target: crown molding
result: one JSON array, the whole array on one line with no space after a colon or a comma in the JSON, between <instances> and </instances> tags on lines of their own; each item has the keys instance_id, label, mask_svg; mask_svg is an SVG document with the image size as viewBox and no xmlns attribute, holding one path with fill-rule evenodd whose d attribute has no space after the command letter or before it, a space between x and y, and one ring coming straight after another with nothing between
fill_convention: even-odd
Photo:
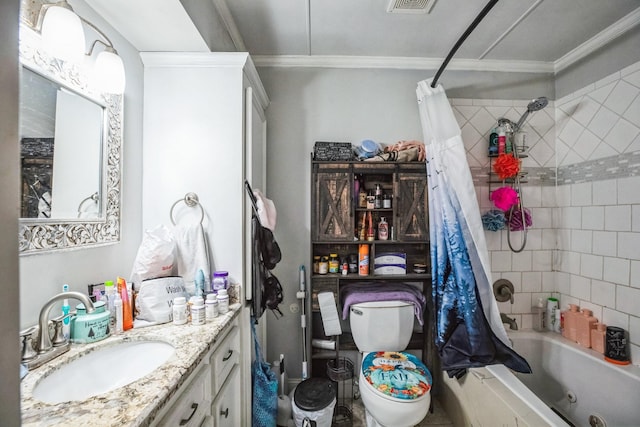
<instances>
[{"instance_id":1,"label":"crown molding","mask_svg":"<svg viewBox=\"0 0 640 427\"><path fill-rule=\"evenodd\" d=\"M602 31L590 39L583 43L554 62L554 72L557 73L609 43L613 40L635 27L640 21L640 7L635 10Z\"/></svg>"},{"instance_id":2,"label":"crown molding","mask_svg":"<svg viewBox=\"0 0 640 427\"><path fill-rule=\"evenodd\" d=\"M444 59L438 58L356 56L301 55L251 55L256 67L346 68L357 69L391 69L414 70L437 70ZM517 61L462 59L453 59L446 68L450 70L467 71L492 71L535 73L554 73L553 63L547 62L525 61Z\"/></svg>"}]
</instances>

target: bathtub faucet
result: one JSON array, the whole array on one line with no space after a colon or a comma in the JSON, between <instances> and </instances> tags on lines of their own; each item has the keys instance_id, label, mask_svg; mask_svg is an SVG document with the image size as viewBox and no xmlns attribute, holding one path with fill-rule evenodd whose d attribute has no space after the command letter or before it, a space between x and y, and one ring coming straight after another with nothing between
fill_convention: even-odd
<instances>
[{"instance_id":1,"label":"bathtub faucet","mask_svg":"<svg viewBox=\"0 0 640 427\"><path fill-rule=\"evenodd\" d=\"M503 323L508 324L509 324L509 328L512 330L518 330L518 327L515 318L511 318L506 315L507 314L501 313L500 312L501 319Z\"/></svg>"}]
</instances>

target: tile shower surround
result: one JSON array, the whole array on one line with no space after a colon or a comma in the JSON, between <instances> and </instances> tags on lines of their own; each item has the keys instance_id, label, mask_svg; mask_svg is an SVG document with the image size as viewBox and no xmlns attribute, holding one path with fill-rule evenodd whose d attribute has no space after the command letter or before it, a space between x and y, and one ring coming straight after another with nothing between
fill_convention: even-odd
<instances>
[{"instance_id":1,"label":"tile shower surround","mask_svg":"<svg viewBox=\"0 0 640 427\"><path fill-rule=\"evenodd\" d=\"M490 255L493 279L506 278L513 283L516 291L513 303L498 303L500 310L515 318L521 328L532 328L532 307L539 297L559 296L562 308L573 302L592 311L605 324L622 327L629 331L631 358L635 365L640 365L640 61L549 104L545 109L530 115L525 126L528 157L522 160L522 168L528 172L527 183L522 184L524 205L532 211L533 227L529 230L525 250L516 254L509 249L506 231L485 232ZM457 99L450 100L461 130L482 214L494 208L489 199L487 143L489 133L499 117L506 117L517 122L529 101ZM513 246L519 246L522 232L511 234ZM492 191L501 184L491 184Z\"/></svg>"}]
</instances>

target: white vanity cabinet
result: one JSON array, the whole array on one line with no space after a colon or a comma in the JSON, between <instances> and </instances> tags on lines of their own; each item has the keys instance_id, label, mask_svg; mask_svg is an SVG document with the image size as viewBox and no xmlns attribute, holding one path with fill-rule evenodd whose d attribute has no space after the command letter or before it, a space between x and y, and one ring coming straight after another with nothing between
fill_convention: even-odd
<instances>
[{"instance_id":1,"label":"white vanity cabinet","mask_svg":"<svg viewBox=\"0 0 640 427\"><path fill-rule=\"evenodd\" d=\"M242 421L242 409L240 395L241 390L240 363L240 332L239 319L236 318L216 341L214 346L203 359L167 405L159 414L158 420L151 425L155 427L172 427L176 426L195 427L241 426Z\"/></svg>"}]
</instances>

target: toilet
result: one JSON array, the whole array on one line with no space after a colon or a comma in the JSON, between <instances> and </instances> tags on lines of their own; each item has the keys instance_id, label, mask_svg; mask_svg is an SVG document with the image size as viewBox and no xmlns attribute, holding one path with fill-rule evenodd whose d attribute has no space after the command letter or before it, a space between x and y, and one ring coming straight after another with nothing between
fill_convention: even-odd
<instances>
[{"instance_id":1,"label":"toilet","mask_svg":"<svg viewBox=\"0 0 640 427\"><path fill-rule=\"evenodd\" d=\"M354 304L349 307L349 321L353 338L358 349L362 354L362 361L359 373L359 389L366 412L367 427L408 427L417 425L428 413L431 400L430 390L432 382L431 374L424 364L412 354L404 352L411 338L414 319L414 304L398 301L375 301Z\"/></svg>"}]
</instances>

